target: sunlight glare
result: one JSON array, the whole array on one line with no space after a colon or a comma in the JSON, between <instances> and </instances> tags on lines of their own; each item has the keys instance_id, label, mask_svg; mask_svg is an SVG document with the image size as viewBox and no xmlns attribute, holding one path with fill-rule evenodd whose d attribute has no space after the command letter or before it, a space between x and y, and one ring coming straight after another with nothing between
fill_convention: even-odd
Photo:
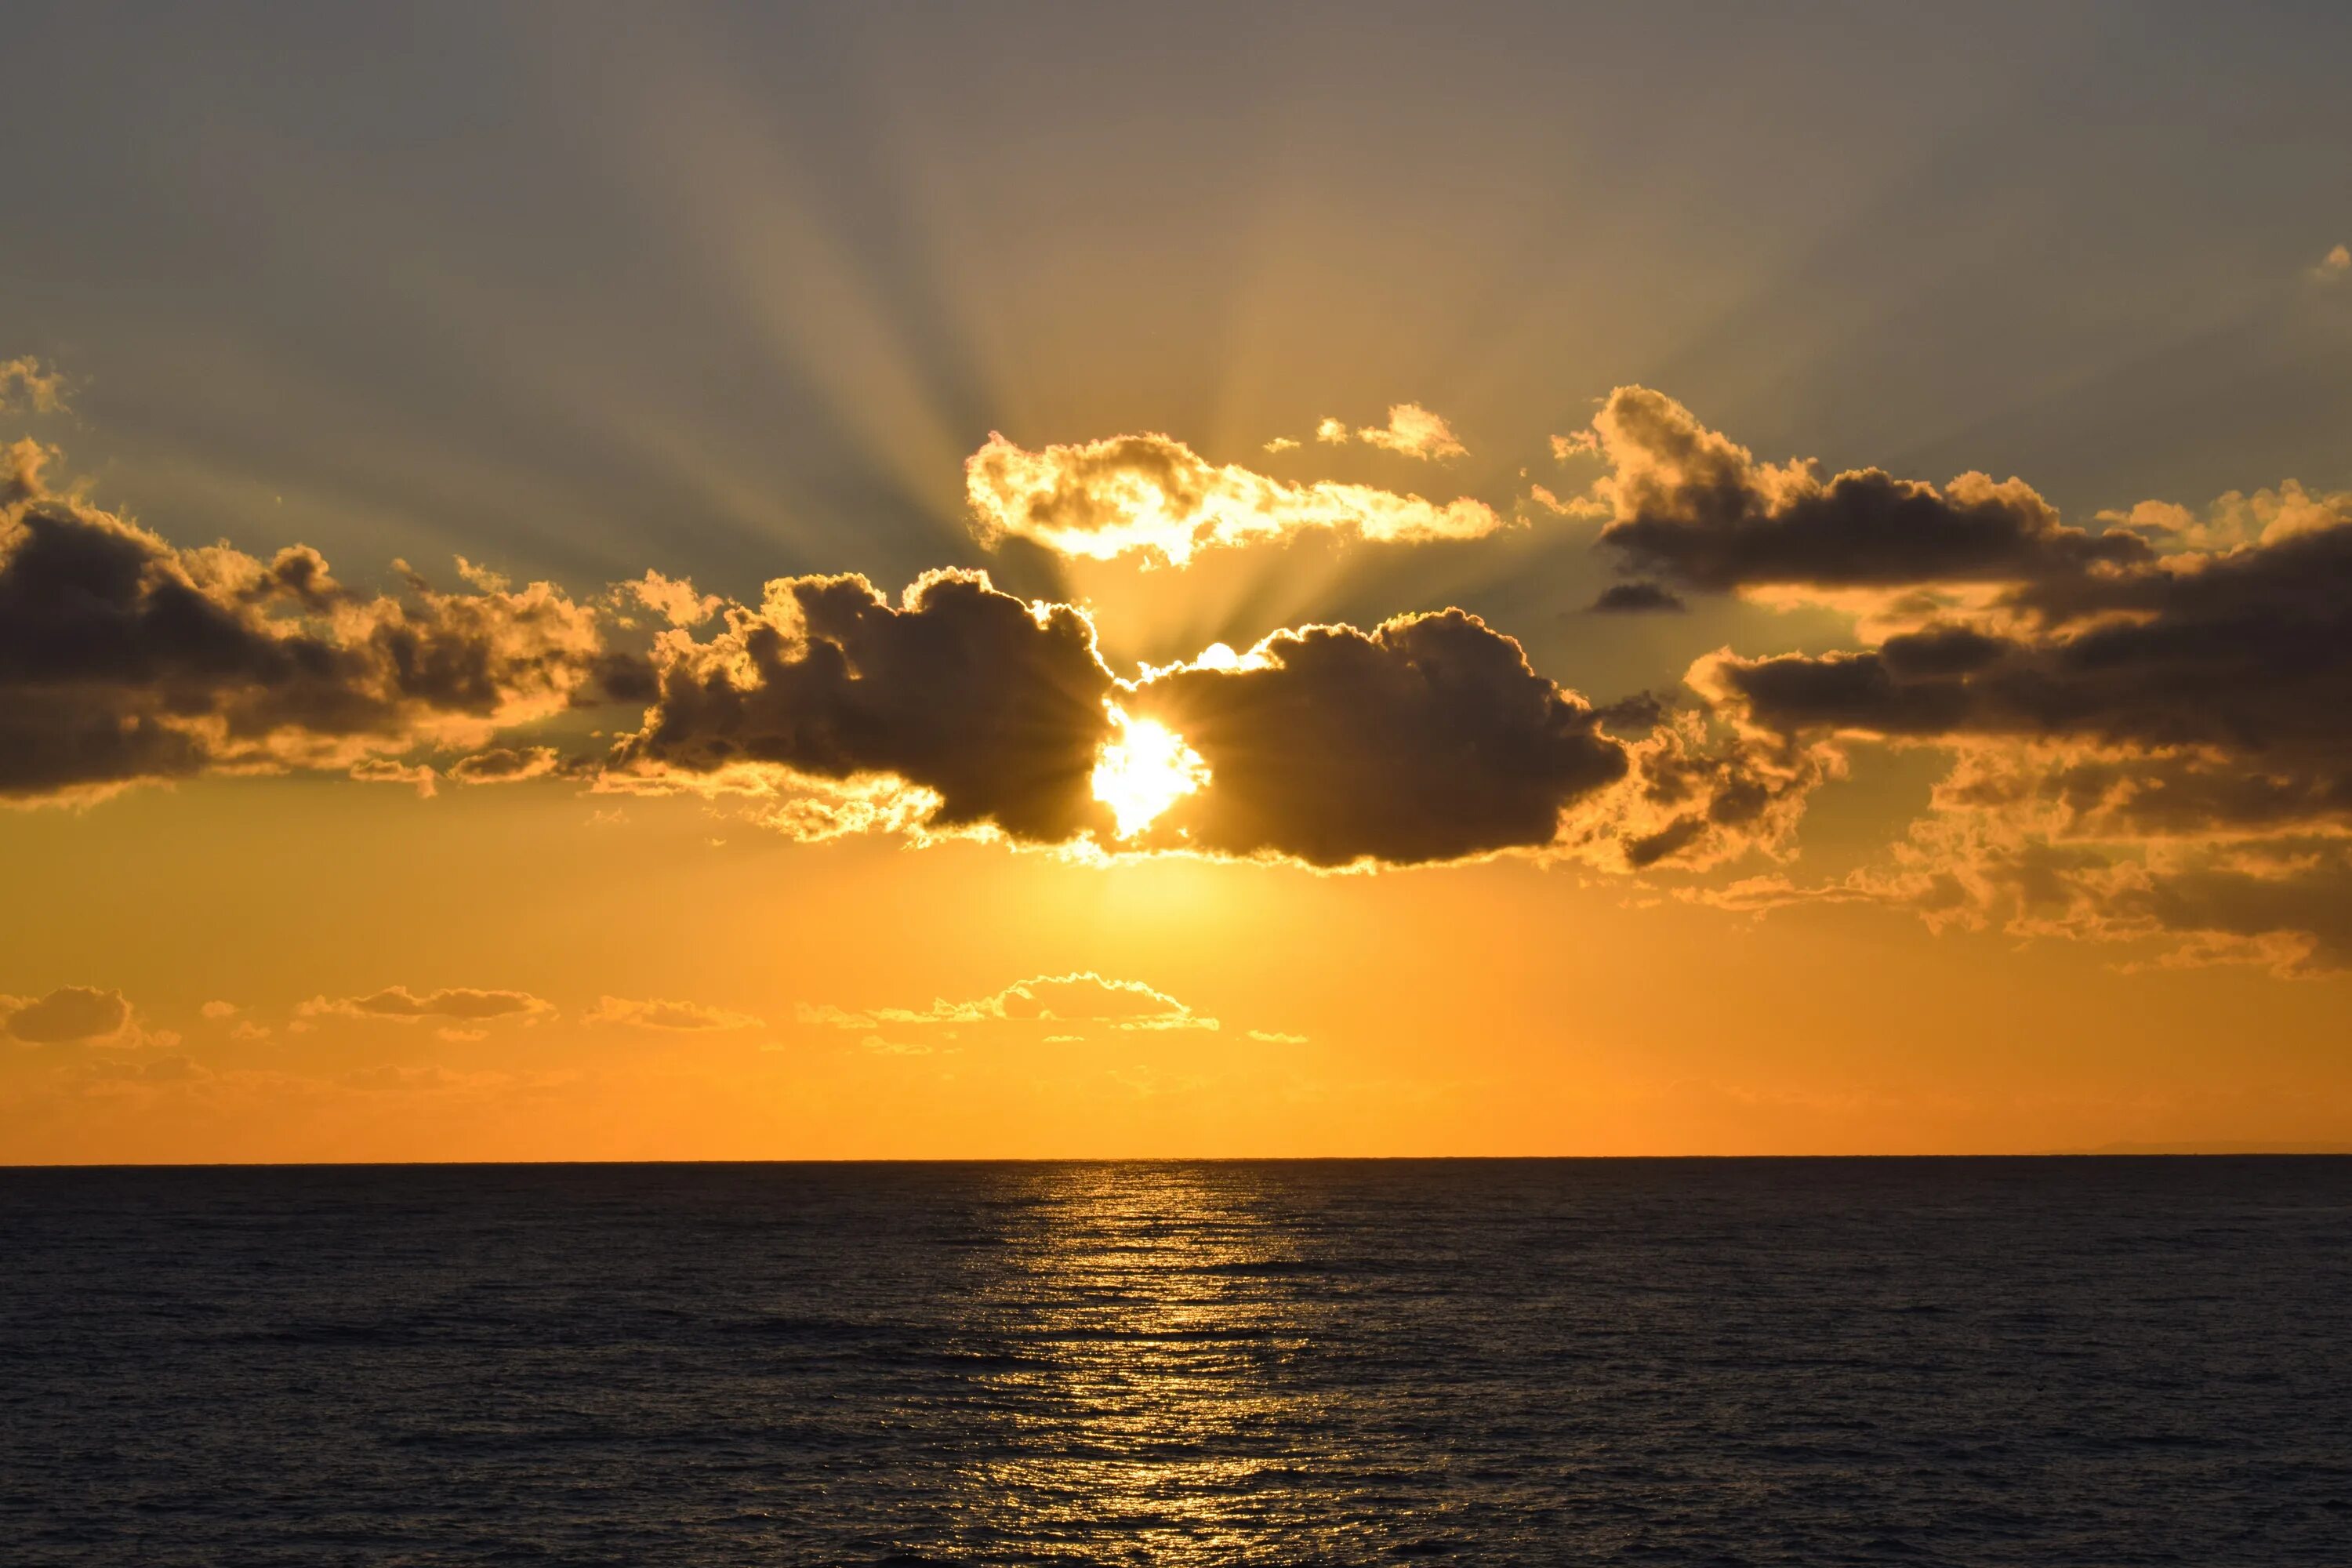
<instances>
[{"instance_id":1,"label":"sunlight glare","mask_svg":"<svg viewBox=\"0 0 2352 1568\"><path fill-rule=\"evenodd\" d=\"M1201 789L1211 778L1205 762L1177 734L1153 719L1133 719L1113 704L1108 710L1118 732L1101 748L1091 778L1092 793L1113 812L1118 837L1127 840L1144 830L1176 801Z\"/></svg>"}]
</instances>

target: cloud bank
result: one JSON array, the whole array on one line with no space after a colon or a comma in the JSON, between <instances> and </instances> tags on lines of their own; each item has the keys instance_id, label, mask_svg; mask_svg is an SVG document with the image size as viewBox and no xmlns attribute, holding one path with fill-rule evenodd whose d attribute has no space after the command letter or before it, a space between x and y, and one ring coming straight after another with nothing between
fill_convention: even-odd
<instances>
[{"instance_id":1,"label":"cloud bank","mask_svg":"<svg viewBox=\"0 0 2352 1568\"><path fill-rule=\"evenodd\" d=\"M22 440L0 462L0 797L22 802L92 797L129 784L215 772L271 772L291 767L341 767L433 744L467 745L581 701L640 689L629 661L606 655L594 611L542 582L522 588L443 593L411 573L402 595L370 595L341 585L316 551L290 546L266 562L224 545L182 550L133 522L50 489L43 477L49 452Z\"/></svg>"}]
</instances>

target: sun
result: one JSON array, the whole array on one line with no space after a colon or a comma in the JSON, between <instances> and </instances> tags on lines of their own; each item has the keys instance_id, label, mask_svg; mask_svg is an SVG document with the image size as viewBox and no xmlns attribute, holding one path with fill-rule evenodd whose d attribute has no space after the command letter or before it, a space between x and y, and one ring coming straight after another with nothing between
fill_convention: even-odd
<instances>
[{"instance_id":1,"label":"sun","mask_svg":"<svg viewBox=\"0 0 2352 1568\"><path fill-rule=\"evenodd\" d=\"M1114 704L1106 706L1118 732L1101 747L1091 777L1092 793L1113 813L1118 838L1127 839L1141 832L1178 800L1202 788L1212 777L1204 762L1181 737L1155 720L1131 718Z\"/></svg>"}]
</instances>

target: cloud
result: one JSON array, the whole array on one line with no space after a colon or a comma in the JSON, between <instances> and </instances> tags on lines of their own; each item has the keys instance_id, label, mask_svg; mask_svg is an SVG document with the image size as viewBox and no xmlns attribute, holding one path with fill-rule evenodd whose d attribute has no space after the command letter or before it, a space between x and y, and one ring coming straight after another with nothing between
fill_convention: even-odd
<instances>
[{"instance_id":1,"label":"cloud","mask_svg":"<svg viewBox=\"0 0 2352 1568\"><path fill-rule=\"evenodd\" d=\"M26 355L0 361L0 412L12 412L21 407L41 414L63 412L66 408L66 387L63 376L53 369L46 369L40 361Z\"/></svg>"},{"instance_id":2,"label":"cloud","mask_svg":"<svg viewBox=\"0 0 2352 1568\"><path fill-rule=\"evenodd\" d=\"M1276 455L1300 448L1301 443L1291 437L1276 437L1265 443L1262 448L1268 453Z\"/></svg>"},{"instance_id":3,"label":"cloud","mask_svg":"<svg viewBox=\"0 0 2352 1568\"><path fill-rule=\"evenodd\" d=\"M1688 607L1681 597L1661 584L1651 581L1637 580L1614 584L1602 591L1589 607L1591 612L1622 614L1661 613L1682 613Z\"/></svg>"},{"instance_id":4,"label":"cloud","mask_svg":"<svg viewBox=\"0 0 2352 1568\"><path fill-rule=\"evenodd\" d=\"M1057 975L1043 975L1018 982L991 995L960 1003L938 998L927 1009L879 1008L854 1011L829 1005L799 1006L795 1014L802 1024L868 1031L886 1026L1104 1023L1124 1031L1219 1030L1219 1020L1196 1015L1187 1005L1140 982L1107 978L1090 971Z\"/></svg>"},{"instance_id":5,"label":"cloud","mask_svg":"<svg viewBox=\"0 0 2352 1568\"><path fill-rule=\"evenodd\" d=\"M919 580L895 607L862 577L780 579L757 611L736 605L709 640L667 633L656 647L660 695L641 730L618 741L600 788L732 791L771 797L767 825L811 840L859 832L997 834L1020 843L1281 858L1325 868L1454 860L1516 849L1594 856L1618 833L1643 835L1658 809L1712 812L1714 852L1725 852L1748 822L1782 835L1783 817L1740 804L1788 797L1801 769L1784 768L1759 784L1756 742L1677 732L1629 747L1585 699L1533 671L1520 645L1459 609L1399 617L1368 631L1339 624L1278 631L1241 655L1223 648L1122 681L1102 663L1084 612L1005 595L977 573L939 572ZM1183 767L1139 812L1120 788L1097 798L1098 780L1119 781L1123 758L1148 773ZM1126 757L1139 731L1167 742L1144 757Z\"/></svg>"},{"instance_id":6,"label":"cloud","mask_svg":"<svg viewBox=\"0 0 2352 1568\"><path fill-rule=\"evenodd\" d=\"M1874 742L1948 750L1955 764L1886 869L1837 889L1910 905L1935 921L1994 923L2019 933L2174 942L2173 962L2253 959L2286 972L2346 962L2347 845L2352 838L2352 496L2318 497L2287 485L2260 506L2230 497L2201 522L2179 508L2134 509L2151 539L2215 545L2014 584L1978 616L1932 620L1854 651L1749 658L1721 651L1695 666L1690 679L1757 744L1819 748Z\"/></svg>"},{"instance_id":7,"label":"cloud","mask_svg":"<svg viewBox=\"0 0 2352 1568\"><path fill-rule=\"evenodd\" d=\"M691 1002L656 999L632 1000L604 995L582 1018L590 1026L621 1026L659 1031L691 1032L731 1031L761 1026L761 1021L754 1016Z\"/></svg>"},{"instance_id":8,"label":"cloud","mask_svg":"<svg viewBox=\"0 0 2352 1568\"><path fill-rule=\"evenodd\" d=\"M1582 698L1532 671L1519 644L1458 609L1396 618L1367 633L1347 626L1312 626L1270 635L1243 657L1164 669L1136 688L1126 706L1179 733L1207 765L1207 787L1172 805L1149 842L1238 856L1279 855L1329 868L1367 860L1399 864L1454 859L1553 842L1567 805L1625 775L1626 755Z\"/></svg>"},{"instance_id":9,"label":"cloud","mask_svg":"<svg viewBox=\"0 0 2352 1568\"><path fill-rule=\"evenodd\" d=\"M364 996L332 999L319 995L297 1007L298 1016L307 1018L327 1016L416 1022L430 1019L450 1019L467 1023L512 1017L532 1022L554 1016L555 1007L544 999L520 991L447 988L418 994L405 986L396 985Z\"/></svg>"},{"instance_id":10,"label":"cloud","mask_svg":"<svg viewBox=\"0 0 2352 1568\"><path fill-rule=\"evenodd\" d=\"M2332 282L2352 274L2352 247L2338 243L2330 248L2314 268L2315 275L2322 281Z\"/></svg>"},{"instance_id":11,"label":"cloud","mask_svg":"<svg viewBox=\"0 0 2352 1568\"><path fill-rule=\"evenodd\" d=\"M1087 782L1111 723L1105 707L1117 684L1097 653L1092 622L1069 605L1036 605L994 590L983 574L937 571L917 581L896 608L863 577L804 577L772 581L760 608L730 607L721 631L704 643L675 631L656 644L658 697L642 730L618 743L614 766L675 779L763 767L819 780L851 782L887 773L937 797L927 822L942 829L989 826L1019 841L1061 843L1107 822Z\"/></svg>"},{"instance_id":12,"label":"cloud","mask_svg":"<svg viewBox=\"0 0 2352 1568\"><path fill-rule=\"evenodd\" d=\"M0 470L0 797L24 802L88 799L127 785L215 771L273 772L293 767L352 768L425 745L477 744L499 729L556 714L576 702L642 690L642 676L604 649L595 611L541 582L520 590L438 591L411 572L401 595L368 595L342 586L314 551L291 546L267 562L224 545L181 550L139 525L50 490L42 475L50 453L27 440L8 448Z\"/></svg>"},{"instance_id":13,"label":"cloud","mask_svg":"<svg viewBox=\"0 0 2352 1568\"><path fill-rule=\"evenodd\" d=\"M718 614L724 602L718 595L698 594L688 579L670 579L656 570L647 570L642 577L616 584L614 594L616 604L635 605L653 612L673 626L688 626L703 623Z\"/></svg>"},{"instance_id":14,"label":"cloud","mask_svg":"<svg viewBox=\"0 0 2352 1568\"><path fill-rule=\"evenodd\" d=\"M80 986L58 987L37 999L0 997L0 1031L17 1041L33 1044L110 1043L131 1032L131 1008L120 992Z\"/></svg>"},{"instance_id":15,"label":"cloud","mask_svg":"<svg viewBox=\"0 0 2352 1568\"><path fill-rule=\"evenodd\" d=\"M1606 507L1610 521L1600 537L1634 569L1706 592L1764 585L1854 590L1935 584L2011 584L2083 574L2093 566L2143 564L2153 552L2137 534L2121 530L2094 534L2063 525L2055 510L2022 481L1966 473L1941 488L1874 469L1844 471L1824 481L1810 459L1763 465L1745 447L1704 426L1681 403L1647 388L1623 385L1609 395L1586 437L1609 468L1587 499Z\"/></svg>"},{"instance_id":16,"label":"cloud","mask_svg":"<svg viewBox=\"0 0 2352 1568\"><path fill-rule=\"evenodd\" d=\"M409 765L389 758L370 758L352 764L346 774L355 782L401 784L414 787L420 798L430 799L437 795L438 773L431 765L420 763Z\"/></svg>"},{"instance_id":17,"label":"cloud","mask_svg":"<svg viewBox=\"0 0 2352 1568\"><path fill-rule=\"evenodd\" d=\"M1293 485L1234 465L1214 466L1182 443L1164 435L1141 434L1030 451L995 435L966 462L967 494L976 531L990 545L1008 536L1030 540L1065 555L1103 560L1127 554L1181 567L1203 549L1278 541L1312 530L1375 542L1404 542L1480 538L1504 527L1504 520L1485 503L1466 497L1441 505L1412 495L1331 481Z\"/></svg>"},{"instance_id":18,"label":"cloud","mask_svg":"<svg viewBox=\"0 0 2352 1568\"><path fill-rule=\"evenodd\" d=\"M520 749L496 748L467 755L448 766L447 774L452 780L464 784L486 784L521 782L547 776L557 772L562 764L558 752L551 747L541 746Z\"/></svg>"},{"instance_id":19,"label":"cloud","mask_svg":"<svg viewBox=\"0 0 2352 1568\"><path fill-rule=\"evenodd\" d=\"M1362 427L1355 433L1360 441L1396 454L1423 460L1434 460L1465 456L1467 450L1444 417L1412 402L1391 405L1386 427Z\"/></svg>"},{"instance_id":20,"label":"cloud","mask_svg":"<svg viewBox=\"0 0 2352 1568\"><path fill-rule=\"evenodd\" d=\"M2337 813L2352 803L2352 506L2333 525L2219 554L2192 556L2017 590L2008 625L1939 624L1885 638L1877 648L1853 653L1712 660L1697 678L1739 705L1755 725L1780 731L1839 731L1893 737L2005 736L2230 759L2263 778L2296 777L2318 793L2288 792Z\"/></svg>"}]
</instances>

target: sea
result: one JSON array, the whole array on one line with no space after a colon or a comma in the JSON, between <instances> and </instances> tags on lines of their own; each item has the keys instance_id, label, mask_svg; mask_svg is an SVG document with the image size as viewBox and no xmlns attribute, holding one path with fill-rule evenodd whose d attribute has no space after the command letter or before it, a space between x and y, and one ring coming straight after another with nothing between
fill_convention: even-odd
<instances>
[{"instance_id":1,"label":"sea","mask_svg":"<svg viewBox=\"0 0 2352 1568\"><path fill-rule=\"evenodd\" d=\"M34 1565L1625 1563L2285 1564L2352 1563L2352 1158L2110 1158L231 1167L0 1170L0 1563Z\"/></svg>"}]
</instances>

